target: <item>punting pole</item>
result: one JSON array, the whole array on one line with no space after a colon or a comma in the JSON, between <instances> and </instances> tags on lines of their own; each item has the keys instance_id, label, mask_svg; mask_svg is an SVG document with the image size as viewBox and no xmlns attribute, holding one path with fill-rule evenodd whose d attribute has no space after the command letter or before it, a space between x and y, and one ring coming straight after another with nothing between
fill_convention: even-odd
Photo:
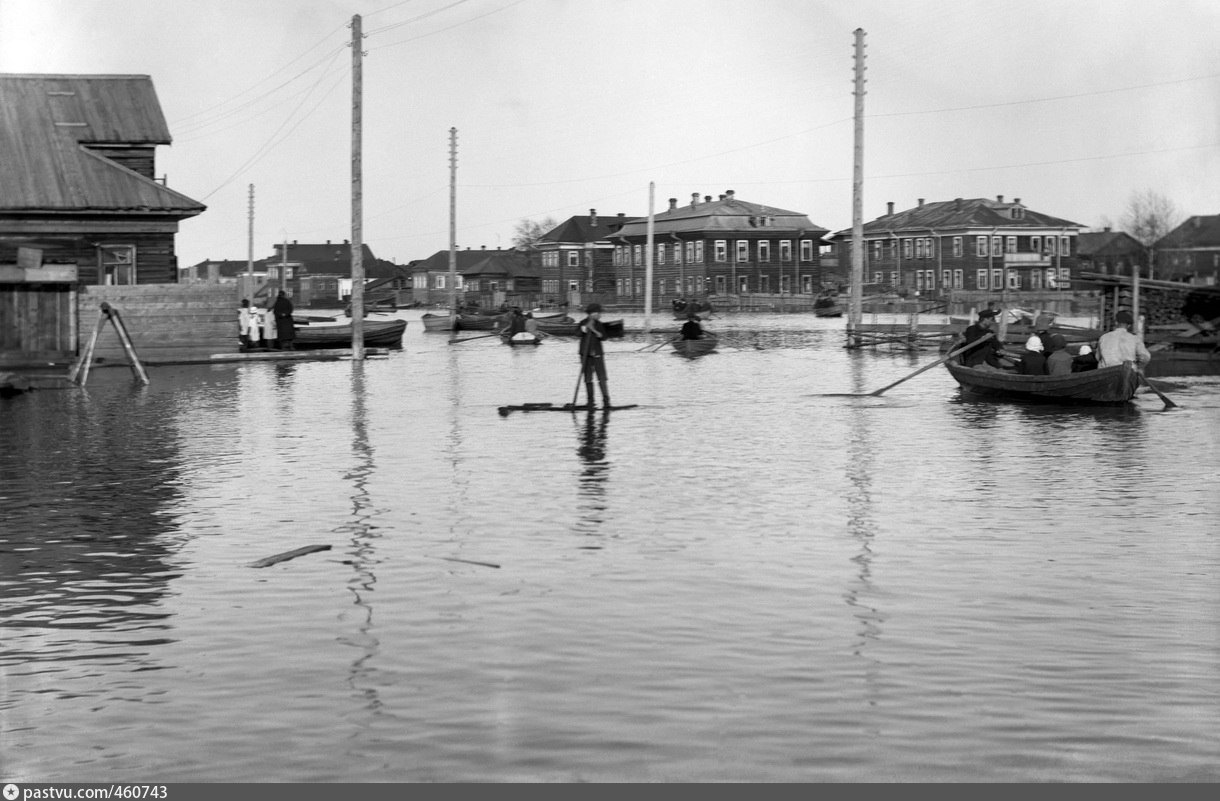
<instances>
[{"instance_id":1,"label":"punting pole","mask_svg":"<svg viewBox=\"0 0 1220 801\"><path fill-rule=\"evenodd\" d=\"M854 31L855 41L854 133L853 184L853 219L851 257L852 261L851 288L848 327L849 340L859 344L859 328L861 323L864 250L862 213L863 177L863 146L864 78L864 30L859 28Z\"/></svg>"},{"instance_id":2,"label":"punting pole","mask_svg":"<svg viewBox=\"0 0 1220 801\"><path fill-rule=\"evenodd\" d=\"M352 138L351 169L352 191L351 195L352 211L351 227L352 233L350 254L352 283L351 298L352 342L352 357L354 361L363 361L365 356L363 333L364 306L363 297L364 273L362 245L362 37L361 17L355 14L352 19Z\"/></svg>"}]
</instances>

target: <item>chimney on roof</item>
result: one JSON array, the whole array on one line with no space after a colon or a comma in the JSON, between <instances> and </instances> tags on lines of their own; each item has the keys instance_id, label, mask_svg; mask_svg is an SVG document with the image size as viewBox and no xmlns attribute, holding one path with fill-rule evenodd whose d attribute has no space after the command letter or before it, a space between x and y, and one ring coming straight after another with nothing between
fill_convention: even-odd
<instances>
[{"instance_id":1,"label":"chimney on roof","mask_svg":"<svg viewBox=\"0 0 1220 801\"><path fill-rule=\"evenodd\" d=\"M959 197L955 199L954 203L955 205L955 210L960 211L963 207L963 198Z\"/></svg>"},{"instance_id":2,"label":"chimney on roof","mask_svg":"<svg viewBox=\"0 0 1220 801\"><path fill-rule=\"evenodd\" d=\"M699 195L696 191L696 193L692 193L691 200L691 206L693 207L697 205L699 200Z\"/></svg>"},{"instance_id":3,"label":"chimney on roof","mask_svg":"<svg viewBox=\"0 0 1220 801\"><path fill-rule=\"evenodd\" d=\"M704 201L705 203L709 203L713 200L711 195L705 195L704 197Z\"/></svg>"},{"instance_id":4,"label":"chimney on roof","mask_svg":"<svg viewBox=\"0 0 1220 801\"><path fill-rule=\"evenodd\" d=\"M726 190L726 195L729 200L733 200L735 196L735 191L731 189Z\"/></svg>"},{"instance_id":5,"label":"chimney on roof","mask_svg":"<svg viewBox=\"0 0 1220 801\"><path fill-rule=\"evenodd\" d=\"M1002 195L997 195L996 197L997 203L1003 203L1004 201L1004 196Z\"/></svg>"},{"instance_id":6,"label":"chimney on roof","mask_svg":"<svg viewBox=\"0 0 1220 801\"><path fill-rule=\"evenodd\" d=\"M293 240L292 245L293 246L297 246L298 244L298 240Z\"/></svg>"},{"instance_id":7,"label":"chimney on roof","mask_svg":"<svg viewBox=\"0 0 1220 801\"><path fill-rule=\"evenodd\" d=\"M894 215L894 202L890 201L892 202L887 202L887 215Z\"/></svg>"},{"instance_id":8,"label":"chimney on roof","mask_svg":"<svg viewBox=\"0 0 1220 801\"><path fill-rule=\"evenodd\" d=\"M1110 226L1106 226L1102 229L1104 233L1108 233L1112 231Z\"/></svg>"},{"instance_id":9,"label":"chimney on roof","mask_svg":"<svg viewBox=\"0 0 1220 801\"><path fill-rule=\"evenodd\" d=\"M625 213L621 212L620 212L616 214L619 220L619 221L623 221L625 218Z\"/></svg>"},{"instance_id":10,"label":"chimney on roof","mask_svg":"<svg viewBox=\"0 0 1220 801\"><path fill-rule=\"evenodd\" d=\"M1019 205L1020 203L1020 198L1014 198L1013 203Z\"/></svg>"},{"instance_id":11,"label":"chimney on roof","mask_svg":"<svg viewBox=\"0 0 1220 801\"><path fill-rule=\"evenodd\" d=\"M722 201L726 199L726 195L724 194L719 194L718 199L718 200Z\"/></svg>"},{"instance_id":12,"label":"chimney on roof","mask_svg":"<svg viewBox=\"0 0 1220 801\"><path fill-rule=\"evenodd\" d=\"M349 245L350 243L348 239L345 239L343 243L345 245Z\"/></svg>"},{"instance_id":13,"label":"chimney on roof","mask_svg":"<svg viewBox=\"0 0 1220 801\"><path fill-rule=\"evenodd\" d=\"M327 247L328 246L331 244L330 240L327 240L326 243Z\"/></svg>"},{"instance_id":14,"label":"chimney on roof","mask_svg":"<svg viewBox=\"0 0 1220 801\"><path fill-rule=\"evenodd\" d=\"M480 249L485 251L486 249L486 245L484 244L485 245L481 245Z\"/></svg>"},{"instance_id":15,"label":"chimney on roof","mask_svg":"<svg viewBox=\"0 0 1220 801\"><path fill-rule=\"evenodd\" d=\"M596 209L589 209L590 219L590 225L595 228L598 224Z\"/></svg>"},{"instance_id":16,"label":"chimney on roof","mask_svg":"<svg viewBox=\"0 0 1220 801\"><path fill-rule=\"evenodd\" d=\"M924 205L925 199L923 198L918 198L918 207L922 207Z\"/></svg>"},{"instance_id":17,"label":"chimney on roof","mask_svg":"<svg viewBox=\"0 0 1220 801\"><path fill-rule=\"evenodd\" d=\"M677 198L668 198L669 206L668 211L675 211L677 207Z\"/></svg>"}]
</instances>

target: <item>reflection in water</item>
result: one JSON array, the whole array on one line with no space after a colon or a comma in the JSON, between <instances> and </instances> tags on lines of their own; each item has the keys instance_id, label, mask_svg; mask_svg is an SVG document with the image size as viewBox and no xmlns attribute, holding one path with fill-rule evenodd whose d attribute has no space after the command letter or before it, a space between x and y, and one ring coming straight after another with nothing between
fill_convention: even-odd
<instances>
[{"instance_id":1,"label":"reflection in water","mask_svg":"<svg viewBox=\"0 0 1220 801\"><path fill-rule=\"evenodd\" d=\"M875 595L872 578L873 543L877 533L877 525L873 517L871 492L875 446L869 426L870 416L875 411L866 403L856 403L851 408L848 434L846 471L850 488L848 494L848 529L860 547L853 559L858 568L858 581L846 594L846 601L854 610L860 625L854 651L857 656L863 656L866 646L880 637L882 616L878 608L868 605L868 599ZM864 362L858 358L851 363L853 390L859 394L865 393ZM876 678L873 673L874 661L868 673L870 679Z\"/></svg>"},{"instance_id":2,"label":"reflection in water","mask_svg":"<svg viewBox=\"0 0 1220 801\"><path fill-rule=\"evenodd\" d=\"M600 412L590 409L582 420L574 415L579 444L577 451L583 464L578 481L579 501L577 527L587 534L593 534L605 520L607 482L610 466L606 457L607 431L610 412L604 410Z\"/></svg>"},{"instance_id":3,"label":"reflection in water","mask_svg":"<svg viewBox=\"0 0 1220 801\"><path fill-rule=\"evenodd\" d=\"M365 376L366 362L353 360L351 382L352 466L344 476L352 485L350 521L334 530L349 536L348 555L355 574L348 584L357 612L357 630L340 639L343 643L357 649L359 653L351 667L348 683L357 694L365 699L365 708L375 713L383 707L378 692L371 678L372 668L370 662L378 654L379 642L373 631L373 610L371 598L377 582L373 567L378 563L375 547L379 535L377 525L373 522L378 513L372 506L367 485L376 470L373 448L368 435Z\"/></svg>"}]
</instances>

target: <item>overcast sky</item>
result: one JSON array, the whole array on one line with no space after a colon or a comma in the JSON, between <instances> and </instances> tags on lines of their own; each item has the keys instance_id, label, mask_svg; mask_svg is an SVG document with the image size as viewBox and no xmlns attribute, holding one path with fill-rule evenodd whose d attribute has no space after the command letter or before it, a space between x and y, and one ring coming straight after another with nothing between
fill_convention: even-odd
<instances>
[{"instance_id":1,"label":"overcast sky","mask_svg":"<svg viewBox=\"0 0 1220 801\"><path fill-rule=\"evenodd\" d=\"M669 199L734 192L741 199L808 214L816 224L835 231L852 225L853 30L866 31L864 219L876 218L892 200L897 209L958 197L1019 197L1029 208L1090 226L1119 225L1133 191L1152 190L1169 198L1184 215L1220 213L1220 3L1215 0L903 0L351 0L0 0L0 73L149 74L175 141L158 149L157 169L171 187L208 205L206 213L183 222L177 242L180 264L248 257L249 185L254 184L254 257L270 256L279 241L319 242L352 239L352 16L362 15L363 28L363 239L378 257L405 263L449 247L449 128L458 128L456 241L460 248L509 246L517 222L589 213L647 215L651 181L659 214Z\"/></svg>"}]
</instances>

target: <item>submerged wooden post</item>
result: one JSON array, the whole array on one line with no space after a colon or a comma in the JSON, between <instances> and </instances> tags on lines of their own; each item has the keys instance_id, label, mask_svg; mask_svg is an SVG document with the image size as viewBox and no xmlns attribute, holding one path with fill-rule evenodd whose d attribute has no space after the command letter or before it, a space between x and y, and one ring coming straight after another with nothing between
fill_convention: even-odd
<instances>
[{"instance_id":1,"label":"submerged wooden post","mask_svg":"<svg viewBox=\"0 0 1220 801\"><path fill-rule=\"evenodd\" d=\"M104 301L101 306L103 311L111 320L119 337L122 346L128 358L133 372L142 383L148 385L150 381L137 356L133 345L118 310L111 307Z\"/></svg>"}]
</instances>

